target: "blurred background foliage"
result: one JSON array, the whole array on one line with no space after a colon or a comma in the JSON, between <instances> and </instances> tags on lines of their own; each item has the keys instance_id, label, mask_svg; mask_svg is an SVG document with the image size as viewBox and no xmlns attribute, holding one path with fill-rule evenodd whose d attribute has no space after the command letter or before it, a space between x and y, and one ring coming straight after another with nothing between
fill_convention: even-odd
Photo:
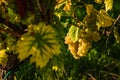
<instances>
[{"instance_id":1,"label":"blurred background foliage","mask_svg":"<svg viewBox=\"0 0 120 80\"><path fill-rule=\"evenodd\" d=\"M104 3L106 0L0 0L0 70L4 70L4 74L0 75L2 78L0 79L6 80L6 79L11 80L120 80L120 58L119 54L120 48L120 42L119 44L120 38L119 39L120 31L120 18L116 20L120 14L120 1L118 0L108 0L108 1L113 3L112 9L106 11L110 17L118 22L114 25L116 26L111 25L111 27L101 27L99 31L99 33L101 38L99 41L95 42L91 42L92 47L89 49L86 55L79 58L80 59L75 59L72 55L69 49L67 44L65 44L65 37L68 33L71 26L74 25L80 28L82 20L83 22L84 20L86 15L88 15L86 7L87 4L92 4L96 10L100 11L101 9L106 10L105 4ZM54 49L55 47L52 48L52 43L58 44L58 47L56 46L56 50L58 50L59 54L55 51L52 54L52 50L44 55L49 54L50 56L49 58L47 55L47 63L45 60L45 66L41 68L39 68L43 65L41 63L39 67L37 66L35 65L40 63L39 59L36 60L36 57L33 58L34 60L39 62L32 63L34 62L30 62L31 56L31 55L35 53L39 53L43 49L48 50L48 48L41 47L43 44L45 39L49 39L48 40L49 44L51 45L50 48ZM34 44L36 49L34 50L29 51L29 56L22 56L24 57L28 57L24 59L25 60L20 61L18 56L20 51L24 54L23 50L25 46L22 43L18 45L18 42L23 40L24 43L24 39L27 40L36 42L41 45L38 45ZM47 36L47 38L46 38L45 34L51 35L49 33L56 31L55 32L57 33L52 35L57 37L57 39L51 36ZM38 27L36 27L36 32L35 30L34 32L35 26L40 26L39 25L41 21L44 27ZM33 44L31 43L27 43L26 45L33 49L29 44ZM20 46L19 51L16 51L18 47L16 47L16 45ZM39 29L40 28L42 29L41 33L38 31ZM29 25L34 25L34 26L30 28ZM27 33L29 36L24 37ZM108 9L112 6L108 5ZM41 36L39 41L39 35ZM61 52L60 53L58 49L59 48ZM49 26L48 28L43 28L46 27ZM38 41L36 41L32 40L34 39ZM62 47L59 47L59 43L60 45ZM47 30L50 32L47 33ZM90 22L93 23L95 22ZM51 32L49 29L50 28ZM117 33L119 34L114 34Z\"/></svg>"}]
</instances>

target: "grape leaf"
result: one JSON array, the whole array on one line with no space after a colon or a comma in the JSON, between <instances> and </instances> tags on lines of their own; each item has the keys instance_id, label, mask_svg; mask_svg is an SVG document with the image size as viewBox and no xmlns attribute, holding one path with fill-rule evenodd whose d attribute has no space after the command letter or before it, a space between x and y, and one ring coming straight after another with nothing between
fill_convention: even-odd
<instances>
[{"instance_id":1,"label":"grape leaf","mask_svg":"<svg viewBox=\"0 0 120 80\"><path fill-rule=\"evenodd\" d=\"M79 28L74 26L75 25L72 25L69 30L68 34L73 42L75 43L78 39Z\"/></svg>"},{"instance_id":2,"label":"grape leaf","mask_svg":"<svg viewBox=\"0 0 120 80\"><path fill-rule=\"evenodd\" d=\"M56 9L58 9L62 7L62 5L63 7L66 2L65 0L56 0L55 10Z\"/></svg>"},{"instance_id":3,"label":"grape leaf","mask_svg":"<svg viewBox=\"0 0 120 80\"><path fill-rule=\"evenodd\" d=\"M0 0L0 6L2 3L7 4L6 0Z\"/></svg>"},{"instance_id":4,"label":"grape leaf","mask_svg":"<svg viewBox=\"0 0 120 80\"><path fill-rule=\"evenodd\" d=\"M67 0L67 1L63 9L63 10L68 11L70 10L71 6L71 0Z\"/></svg>"},{"instance_id":5,"label":"grape leaf","mask_svg":"<svg viewBox=\"0 0 120 80\"><path fill-rule=\"evenodd\" d=\"M114 28L114 36L116 40L117 44L118 43L120 42L120 36L118 32L117 33L117 28Z\"/></svg>"},{"instance_id":6,"label":"grape leaf","mask_svg":"<svg viewBox=\"0 0 120 80\"><path fill-rule=\"evenodd\" d=\"M103 4L101 3L105 0L94 0L96 3L101 4Z\"/></svg>"},{"instance_id":7,"label":"grape leaf","mask_svg":"<svg viewBox=\"0 0 120 80\"><path fill-rule=\"evenodd\" d=\"M108 13L104 10L100 10L99 13L98 15L97 13L98 22L96 22L96 23L99 29L100 26L101 27L109 27L113 24L115 20L110 17Z\"/></svg>"},{"instance_id":8,"label":"grape leaf","mask_svg":"<svg viewBox=\"0 0 120 80\"><path fill-rule=\"evenodd\" d=\"M92 4L86 4L86 12L89 17L92 15L97 13L97 11Z\"/></svg>"},{"instance_id":9,"label":"grape leaf","mask_svg":"<svg viewBox=\"0 0 120 80\"><path fill-rule=\"evenodd\" d=\"M7 57L9 56L4 52L7 50L3 49L1 50L0 51L0 65L5 65L7 63L8 59Z\"/></svg>"},{"instance_id":10,"label":"grape leaf","mask_svg":"<svg viewBox=\"0 0 120 80\"><path fill-rule=\"evenodd\" d=\"M111 10L113 6L113 0L104 0L105 8L106 11Z\"/></svg>"},{"instance_id":11,"label":"grape leaf","mask_svg":"<svg viewBox=\"0 0 120 80\"><path fill-rule=\"evenodd\" d=\"M56 38L57 34L54 29L50 26L48 25L47 27L44 23L40 23L37 25L30 25L28 29L29 29L28 32L29 33L25 33L18 42L17 44L17 48L16 50L19 55L18 54L18 59L19 57L20 61L22 61L31 55L32 55L30 59L31 64L32 63L35 62L37 66L41 67L41 68L45 66L49 60L51 57L52 59L52 54L55 54L60 53L60 44L58 43L58 39Z\"/></svg>"}]
</instances>

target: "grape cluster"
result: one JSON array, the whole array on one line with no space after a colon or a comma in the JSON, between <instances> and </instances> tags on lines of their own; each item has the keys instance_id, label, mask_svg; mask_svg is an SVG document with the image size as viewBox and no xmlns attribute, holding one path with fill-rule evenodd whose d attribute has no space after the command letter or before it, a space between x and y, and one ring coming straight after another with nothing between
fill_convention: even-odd
<instances>
[{"instance_id":1,"label":"grape cluster","mask_svg":"<svg viewBox=\"0 0 120 80\"><path fill-rule=\"evenodd\" d=\"M65 43L68 44L68 48L75 59L79 59L79 55L77 54L78 48L78 41L74 43L73 42L68 34L65 38Z\"/></svg>"},{"instance_id":2,"label":"grape cluster","mask_svg":"<svg viewBox=\"0 0 120 80\"><path fill-rule=\"evenodd\" d=\"M86 55L89 50L92 46L92 42L98 42L96 41L100 40L100 35L98 31L93 31L93 32L90 30L86 28L86 29L80 31L78 38L79 39L75 42L73 42L68 34L67 35L65 38L65 44L68 44L68 48L75 59L79 59L81 57Z\"/></svg>"}]
</instances>

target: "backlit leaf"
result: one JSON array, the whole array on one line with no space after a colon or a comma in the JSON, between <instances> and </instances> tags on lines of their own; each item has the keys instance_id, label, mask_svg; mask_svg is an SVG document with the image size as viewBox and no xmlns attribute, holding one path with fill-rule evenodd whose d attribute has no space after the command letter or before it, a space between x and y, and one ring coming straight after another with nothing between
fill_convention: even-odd
<instances>
[{"instance_id":1,"label":"backlit leaf","mask_svg":"<svg viewBox=\"0 0 120 80\"><path fill-rule=\"evenodd\" d=\"M114 20L114 19L111 18L108 13L104 10L100 10L99 13L98 15L97 13L98 22L96 23L98 27L109 27L113 24Z\"/></svg>"},{"instance_id":2,"label":"backlit leaf","mask_svg":"<svg viewBox=\"0 0 120 80\"><path fill-rule=\"evenodd\" d=\"M86 12L89 17L91 14L96 14L97 11L96 10L92 4L86 4Z\"/></svg>"},{"instance_id":3,"label":"backlit leaf","mask_svg":"<svg viewBox=\"0 0 120 80\"><path fill-rule=\"evenodd\" d=\"M96 3L101 4L103 4L101 3L105 0L94 0Z\"/></svg>"},{"instance_id":4,"label":"backlit leaf","mask_svg":"<svg viewBox=\"0 0 120 80\"><path fill-rule=\"evenodd\" d=\"M3 49L1 50L0 51L0 65L2 65L6 64L8 59L7 60L8 55L4 52L7 50Z\"/></svg>"},{"instance_id":5,"label":"backlit leaf","mask_svg":"<svg viewBox=\"0 0 120 80\"><path fill-rule=\"evenodd\" d=\"M55 9L58 9L65 4L66 1L64 0L56 0L56 4Z\"/></svg>"},{"instance_id":6,"label":"backlit leaf","mask_svg":"<svg viewBox=\"0 0 120 80\"><path fill-rule=\"evenodd\" d=\"M63 10L68 11L70 10L71 6L71 0L67 0L67 1L63 9Z\"/></svg>"},{"instance_id":7,"label":"backlit leaf","mask_svg":"<svg viewBox=\"0 0 120 80\"><path fill-rule=\"evenodd\" d=\"M7 4L6 0L0 0L0 6L2 3Z\"/></svg>"},{"instance_id":8,"label":"backlit leaf","mask_svg":"<svg viewBox=\"0 0 120 80\"><path fill-rule=\"evenodd\" d=\"M48 25L47 27L44 23L40 23L37 25L30 25L28 32L29 33L24 34L21 38L22 39L18 41L17 46L17 53L19 53L18 57L20 60L21 61L25 59L29 56L32 55L31 59L30 57L30 62L35 62L37 66L40 66L41 68L45 66L49 60L51 57L52 59L52 54L55 54L60 53L60 44L58 42L57 37L56 39L57 34L54 29L50 26Z\"/></svg>"},{"instance_id":9,"label":"backlit leaf","mask_svg":"<svg viewBox=\"0 0 120 80\"><path fill-rule=\"evenodd\" d=\"M106 0L104 1L105 7L106 12L107 11L112 9L113 5L113 0Z\"/></svg>"},{"instance_id":10,"label":"backlit leaf","mask_svg":"<svg viewBox=\"0 0 120 80\"><path fill-rule=\"evenodd\" d=\"M78 39L79 28L73 25L72 25L69 30L68 34L73 42L75 43Z\"/></svg>"},{"instance_id":11,"label":"backlit leaf","mask_svg":"<svg viewBox=\"0 0 120 80\"><path fill-rule=\"evenodd\" d=\"M120 36L118 32L117 33L117 28L114 28L114 36L116 40L117 44L118 43L120 42Z\"/></svg>"}]
</instances>

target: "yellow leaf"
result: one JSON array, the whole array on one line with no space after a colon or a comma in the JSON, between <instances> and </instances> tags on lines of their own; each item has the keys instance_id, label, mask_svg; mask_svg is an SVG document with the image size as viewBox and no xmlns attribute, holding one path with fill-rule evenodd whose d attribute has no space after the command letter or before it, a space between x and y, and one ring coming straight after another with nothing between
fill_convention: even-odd
<instances>
[{"instance_id":1,"label":"yellow leaf","mask_svg":"<svg viewBox=\"0 0 120 80\"><path fill-rule=\"evenodd\" d=\"M63 9L63 10L68 11L70 10L71 6L71 0L67 0L67 1Z\"/></svg>"},{"instance_id":2,"label":"yellow leaf","mask_svg":"<svg viewBox=\"0 0 120 80\"><path fill-rule=\"evenodd\" d=\"M66 1L64 0L56 0L56 4L55 9L59 9L62 5L64 5Z\"/></svg>"},{"instance_id":3,"label":"yellow leaf","mask_svg":"<svg viewBox=\"0 0 120 80\"><path fill-rule=\"evenodd\" d=\"M3 3L7 4L6 0L0 0L0 5Z\"/></svg>"},{"instance_id":4,"label":"yellow leaf","mask_svg":"<svg viewBox=\"0 0 120 80\"><path fill-rule=\"evenodd\" d=\"M106 12L107 11L112 9L113 5L113 0L106 0L104 1L105 7Z\"/></svg>"},{"instance_id":5,"label":"yellow leaf","mask_svg":"<svg viewBox=\"0 0 120 80\"><path fill-rule=\"evenodd\" d=\"M86 11L88 16L89 16L93 13L95 12L94 6L91 4L87 4L86 7Z\"/></svg>"},{"instance_id":6,"label":"yellow leaf","mask_svg":"<svg viewBox=\"0 0 120 80\"><path fill-rule=\"evenodd\" d=\"M120 36L118 32L117 33L117 28L114 28L114 36L116 40L117 44L118 43L120 42Z\"/></svg>"},{"instance_id":7,"label":"yellow leaf","mask_svg":"<svg viewBox=\"0 0 120 80\"><path fill-rule=\"evenodd\" d=\"M33 54L31 58L30 57L30 61L31 63L35 62L37 67L43 68L47 63L52 56L51 55L47 55L43 54L41 57L40 52L36 52L35 54L34 52L34 56Z\"/></svg>"},{"instance_id":8,"label":"yellow leaf","mask_svg":"<svg viewBox=\"0 0 120 80\"><path fill-rule=\"evenodd\" d=\"M58 4L64 2L66 0L56 0L57 5Z\"/></svg>"},{"instance_id":9,"label":"yellow leaf","mask_svg":"<svg viewBox=\"0 0 120 80\"><path fill-rule=\"evenodd\" d=\"M58 70L58 66L54 66L53 64L52 69L52 70L57 71Z\"/></svg>"},{"instance_id":10,"label":"yellow leaf","mask_svg":"<svg viewBox=\"0 0 120 80\"><path fill-rule=\"evenodd\" d=\"M101 4L103 4L101 3L105 0L94 0L96 3Z\"/></svg>"},{"instance_id":11,"label":"yellow leaf","mask_svg":"<svg viewBox=\"0 0 120 80\"><path fill-rule=\"evenodd\" d=\"M97 13L98 22L96 22L96 25L99 27L97 28L104 27L109 27L113 24L114 20L114 19L111 18L108 13L104 10L100 10L99 13L98 15Z\"/></svg>"},{"instance_id":12,"label":"yellow leaf","mask_svg":"<svg viewBox=\"0 0 120 80\"><path fill-rule=\"evenodd\" d=\"M37 25L29 25L28 29L28 33L25 33L18 42L17 45L17 53L19 54L18 57L20 60L21 61L25 59L31 55L30 61L31 63L34 62L37 64L35 65L40 67L40 68L44 67L52 56L53 54L57 54L60 53L60 45L57 38L57 34L53 27L49 25L45 25L45 23L40 23Z\"/></svg>"},{"instance_id":13,"label":"yellow leaf","mask_svg":"<svg viewBox=\"0 0 120 80\"><path fill-rule=\"evenodd\" d=\"M7 50L3 49L1 50L0 51L0 65L2 65L6 64L8 59L7 60L8 55L4 52Z\"/></svg>"}]
</instances>

